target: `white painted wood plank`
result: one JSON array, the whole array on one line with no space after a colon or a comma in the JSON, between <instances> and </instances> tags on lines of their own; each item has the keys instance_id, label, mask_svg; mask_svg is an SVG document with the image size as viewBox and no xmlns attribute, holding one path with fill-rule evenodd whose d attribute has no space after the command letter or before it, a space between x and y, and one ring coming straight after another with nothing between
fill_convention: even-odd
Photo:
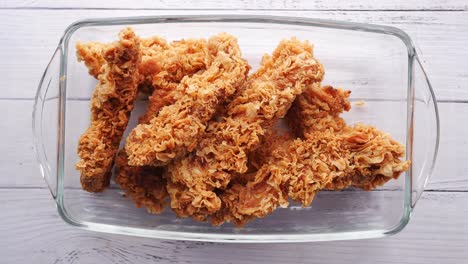
<instances>
[{"instance_id":1,"label":"white painted wood plank","mask_svg":"<svg viewBox=\"0 0 468 264\"><path fill-rule=\"evenodd\" d=\"M3 156L0 160L0 182L0 187L12 187L16 186L27 187L33 187L44 186L43 180L40 175L33 149L31 125L32 100L1 100L0 105L0 113L7 113L0 125L0 130L3 134L0 138L0 152ZM468 153L468 141L466 137L468 133L468 126L464 125L468 112L468 104L460 103L439 103L441 123L441 137L439 154L435 171L426 188L433 190L468 190L468 164L466 160ZM354 107L350 115L345 115L355 120L376 125L385 131L389 132L396 138L402 142L405 137L400 128L378 117L385 116L392 120L396 120L405 114L397 102L396 106L371 102L367 102L363 108ZM72 146L87 125L87 119L81 117L82 111L87 111L87 102L82 102L76 103L69 103L70 107L68 114L75 128L74 132L70 132L70 143ZM75 162L71 162L66 171L70 174L77 174L72 165ZM73 146L68 153L67 158L72 159L76 156ZM390 113L386 109L393 109Z\"/></svg>"},{"instance_id":2,"label":"white painted wood plank","mask_svg":"<svg viewBox=\"0 0 468 264\"><path fill-rule=\"evenodd\" d=\"M468 104L439 103L439 109L441 130L440 145L437 162L433 175L430 179L426 189L466 190L468 190L468 167L467 162L468 152L468 127L467 123L468 117Z\"/></svg>"},{"instance_id":3,"label":"white painted wood plank","mask_svg":"<svg viewBox=\"0 0 468 264\"><path fill-rule=\"evenodd\" d=\"M2 122L0 122L0 129L1 133L0 140L0 151L1 155L0 162L0 186L45 186L43 179L40 175L33 147L32 128L32 114L33 100L0 100L0 112L3 113Z\"/></svg>"},{"instance_id":4,"label":"white painted wood plank","mask_svg":"<svg viewBox=\"0 0 468 264\"><path fill-rule=\"evenodd\" d=\"M343 12L290 11L286 12L266 11L245 11L241 12L223 11L184 11L183 14L222 14L231 13L254 14L283 15L362 22L396 26L408 32L419 47L437 95L439 99L448 100L468 100L468 75L465 71L468 67L468 51L465 47L468 40L468 16L466 12L363 12L359 11ZM74 21L85 18L98 17L151 15L170 15L181 14L181 11L141 10L0 10L0 16L4 19L0 26L0 31L9 33L0 35L2 46L0 52L3 62L0 66L0 70L3 74L0 84L3 88L0 98L33 98L42 73L65 28ZM338 82L340 77L336 76Z\"/></svg>"},{"instance_id":5,"label":"white painted wood plank","mask_svg":"<svg viewBox=\"0 0 468 264\"><path fill-rule=\"evenodd\" d=\"M321 0L308 1L304 0L291 0L271 1L267 0L247 1L229 1L215 0L193 1L186 0L168 1L157 1L147 0L133 1L129 0L97 1L88 0L76 1L69 0L63 1L56 1L48 0L44 1L30 0L10 0L1 2L0 8L114 8L147 9L250 9L265 9L274 10L281 9L304 10L466 10L468 6L467 2L462 0L445 0L441 1L433 0L423 0L407 1L403 0L385 1L378 1L360 0L354 1L332 0L327 1Z\"/></svg>"},{"instance_id":6,"label":"white painted wood plank","mask_svg":"<svg viewBox=\"0 0 468 264\"><path fill-rule=\"evenodd\" d=\"M96 233L82 230L69 226L60 220L48 191L43 189L1 189L0 194L0 210L2 214L0 221L0 246L2 254L2 262L9 263L153 263L303 263L406 263L410 264L451 263L463 263L468 257L468 227L465 222L468 217L468 193L464 192L457 193L435 192L424 193L416 208L411 221L403 231L395 236L379 239L333 242L290 244L227 244L162 240Z\"/></svg>"}]
</instances>

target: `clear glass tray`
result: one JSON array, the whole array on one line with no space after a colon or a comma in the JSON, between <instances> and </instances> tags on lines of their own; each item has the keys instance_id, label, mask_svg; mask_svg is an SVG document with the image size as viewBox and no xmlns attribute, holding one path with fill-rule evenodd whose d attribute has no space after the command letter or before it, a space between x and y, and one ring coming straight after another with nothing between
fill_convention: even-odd
<instances>
[{"instance_id":1,"label":"clear glass tray","mask_svg":"<svg viewBox=\"0 0 468 264\"><path fill-rule=\"evenodd\" d=\"M432 89L409 36L399 29L383 26L291 17L210 15L200 16L139 17L84 20L73 24L67 28L39 84L33 115L33 127L35 146L41 171L57 204L58 212L65 221L73 225L96 231L169 239L235 242L288 242L338 240L379 237L396 233L404 228L434 166L439 140L439 124L437 106ZM169 209L161 215L151 215L144 209L137 209L131 200L123 197L120 189L114 184L103 193L91 194L81 190L79 173L74 167L77 160L76 148L79 137L89 124L89 102L96 80L89 76L85 67L76 61L75 41L96 41L109 42L115 40L119 30L130 24L141 37L159 35L171 40L193 37L206 37L224 31L237 36L244 56L256 70L264 53L273 51L280 40L294 36L302 40L310 40L315 46L315 56L325 65L326 75L323 83L352 90L351 100L363 100L367 103L362 107L354 106L350 113L343 115L349 123L362 122L375 125L406 145L408 159L412 159L412 168L397 180L391 181L381 188L369 192L351 189L340 192L320 192L309 208L303 208L294 204L286 209L279 209L270 216L250 223L240 230L229 224L216 227L186 219L177 218ZM144 109L145 101L138 101L135 112Z\"/></svg>"}]
</instances>

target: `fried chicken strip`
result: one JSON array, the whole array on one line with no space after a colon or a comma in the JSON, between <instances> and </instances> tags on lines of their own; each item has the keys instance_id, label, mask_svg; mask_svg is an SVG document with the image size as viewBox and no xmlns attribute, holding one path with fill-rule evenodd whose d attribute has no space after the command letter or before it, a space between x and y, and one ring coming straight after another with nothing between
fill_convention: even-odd
<instances>
[{"instance_id":1,"label":"fried chicken strip","mask_svg":"<svg viewBox=\"0 0 468 264\"><path fill-rule=\"evenodd\" d=\"M391 179L396 179L404 172L409 169L412 161L400 161L405 155L405 147L398 142L392 139L389 135L370 126L360 124L355 126L349 134L353 133L354 146L348 146L351 148L356 148L352 151L360 150L354 156L351 162L355 162L354 171L338 177L333 177L331 182L329 182L321 189L332 190L341 190L353 186L368 191L383 185Z\"/></svg>"},{"instance_id":2,"label":"fried chicken strip","mask_svg":"<svg viewBox=\"0 0 468 264\"><path fill-rule=\"evenodd\" d=\"M102 67L106 62L103 55L103 50L107 49L114 44L109 43L93 42L78 42L76 46L77 53L76 51L77 58L79 62L83 61L88 69L89 70L89 74L98 79L98 75L103 72L104 69ZM147 63L153 63L151 58L155 55L160 53L160 52L169 48L169 46L166 41L162 38L156 36L146 39L140 39L140 52L142 57L141 62L139 66L144 71L148 67Z\"/></svg>"},{"instance_id":3,"label":"fried chicken strip","mask_svg":"<svg viewBox=\"0 0 468 264\"><path fill-rule=\"evenodd\" d=\"M186 76L191 76L197 72L206 70L211 64L213 60L213 54L209 50L207 41L203 39L186 39L188 40L175 41L166 49L160 52L153 53L147 57L143 57L142 65L140 68L140 72L152 86L154 89L153 93L149 98L149 102L146 113L139 120L140 124L145 124L150 122L159 112L164 106L173 104L184 95L186 86L178 87L182 79Z\"/></svg>"},{"instance_id":4,"label":"fried chicken strip","mask_svg":"<svg viewBox=\"0 0 468 264\"><path fill-rule=\"evenodd\" d=\"M208 45L211 52L215 54L213 62L207 70L203 72L182 80L177 89L185 91L184 95L172 105L165 107L147 124L140 124L132 131L127 139L125 148L128 155L130 165L164 165L176 158L184 155L195 148L204 132L208 122L225 99L235 93L238 88L245 82L250 66L241 56L237 41L233 36L226 34L220 34L210 38Z\"/></svg>"},{"instance_id":5,"label":"fried chicken strip","mask_svg":"<svg viewBox=\"0 0 468 264\"><path fill-rule=\"evenodd\" d=\"M170 47L157 53L151 54L151 58L145 61L145 66L140 68L140 73L150 77L149 80L155 88L153 93L150 97L146 113L138 119L140 124L148 123L165 106L174 104L177 100L183 96L183 91L176 89L178 84L186 76L190 76L199 71L204 70L209 66L212 60L212 55L209 51L207 41L203 39L189 39L171 43ZM115 180L128 197L129 197L136 203L138 207L144 206L148 212L157 214L163 211L167 202L166 181L163 176L163 168L150 166L130 166L128 163L128 157L124 149L120 150L116 161Z\"/></svg>"},{"instance_id":6,"label":"fried chicken strip","mask_svg":"<svg viewBox=\"0 0 468 264\"><path fill-rule=\"evenodd\" d=\"M341 89L335 89L330 86L326 86L321 89L311 89L309 93L305 93L298 97L292 108L288 113L288 119L291 123L290 128L296 128L296 135L308 139L317 137L317 133L327 132L328 133L341 132L347 128L343 119L338 116L343 110L348 111L352 107L347 99L349 95L350 91L346 91ZM352 174L341 177L337 177L324 187L328 190L341 190L351 186L366 190L370 190L382 185L388 181L399 176L399 172L394 178L384 174L361 173L363 174ZM402 158L404 155L403 149L400 153ZM319 109L329 109L326 111L320 111ZM395 142L393 144L400 144ZM363 129L365 126L361 126Z\"/></svg>"},{"instance_id":7,"label":"fried chicken strip","mask_svg":"<svg viewBox=\"0 0 468 264\"><path fill-rule=\"evenodd\" d=\"M81 183L84 190L91 192L97 192L101 191L109 184L114 157L118 148L123 133L126 128L137 92L138 78L138 66L141 60L139 39L130 27L121 31L119 35L120 40L106 48L103 52L103 57L106 62L102 68L102 73L98 75L99 82L96 87L91 99L91 122L90 126L81 137L78 144L78 154L81 160L76 164L76 168L81 172Z\"/></svg>"},{"instance_id":8,"label":"fried chicken strip","mask_svg":"<svg viewBox=\"0 0 468 264\"><path fill-rule=\"evenodd\" d=\"M278 206L287 207L289 198L300 202L304 206L309 206L317 192L325 187L335 179L346 177L354 178L381 177L396 178L409 167L410 162L400 160L404 155L404 147L386 134L370 126L361 125L347 126L338 114L350 107L348 99L349 92L328 87L310 89L298 98L293 109L300 120L307 117L307 121L300 122L305 125L300 129L306 139L296 139L275 149L266 163L252 176L253 180L244 185L236 184L222 194L223 209L214 214L211 219L213 225L218 225L226 221L232 221L240 227L255 218L262 218L274 211Z\"/></svg>"},{"instance_id":9,"label":"fried chicken strip","mask_svg":"<svg viewBox=\"0 0 468 264\"><path fill-rule=\"evenodd\" d=\"M172 92L177 86L182 78L187 75L192 75L197 72L206 68L211 62L212 56L208 51L207 41L204 39L190 39L175 41L169 44L162 38L156 36L140 40L140 49L142 57L139 67L140 78L139 83L139 89L142 94L150 94L150 101L148 112L143 118L143 123L149 122L151 116L157 113L153 110L154 104L157 110L161 97L169 97ZM109 46L109 44L94 42L90 42L84 43L78 42L76 46L78 61L83 61L88 68L90 74L96 78L102 70L102 66L106 63L102 55L102 50ZM151 94L154 90L154 94Z\"/></svg>"},{"instance_id":10,"label":"fried chicken strip","mask_svg":"<svg viewBox=\"0 0 468 264\"><path fill-rule=\"evenodd\" d=\"M259 69L251 76L242 90L227 107L227 116L218 122L212 120L196 151L168 166L169 182L167 188L171 198L171 207L179 216L184 217L192 216L195 220L203 220L210 214L220 209L221 202L214 189L218 188L225 189L234 173L244 173L247 169L247 154L259 144L262 136L276 120L284 116L297 95L303 92L305 88L315 82L320 82L323 77L323 66L313 57L312 46L307 42L303 43L295 39L282 41L274 52L272 56L265 55Z\"/></svg>"},{"instance_id":11,"label":"fried chicken strip","mask_svg":"<svg viewBox=\"0 0 468 264\"><path fill-rule=\"evenodd\" d=\"M162 212L167 204L168 194L166 190L166 180L163 176L163 172L164 168L151 166L132 166L128 165L128 158L124 149L119 151L116 159L115 172L116 176L115 181L125 193L127 197L129 197L134 201L138 208L144 206L149 213L158 214Z\"/></svg>"}]
</instances>

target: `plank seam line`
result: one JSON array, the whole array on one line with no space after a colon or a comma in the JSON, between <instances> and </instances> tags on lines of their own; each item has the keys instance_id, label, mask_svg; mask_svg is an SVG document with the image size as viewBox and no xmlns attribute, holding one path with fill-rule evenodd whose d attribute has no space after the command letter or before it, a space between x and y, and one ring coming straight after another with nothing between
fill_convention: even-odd
<instances>
[{"instance_id":1,"label":"plank seam line","mask_svg":"<svg viewBox=\"0 0 468 264\"><path fill-rule=\"evenodd\" d=\"M460 12L468 11L468 7L462 8L436 9L437 8L421 9L313 9L277 8L270 8L272 9L264 8L205 8L198 9L184 8L125 8L117 7L113 8L111 7L107 8L91 7L0 7L0 10L140 10L145 11L143 10L159 11L157 10L166 11L302 11L345 12L456 12Z\"/></svg>"}]
</instances>

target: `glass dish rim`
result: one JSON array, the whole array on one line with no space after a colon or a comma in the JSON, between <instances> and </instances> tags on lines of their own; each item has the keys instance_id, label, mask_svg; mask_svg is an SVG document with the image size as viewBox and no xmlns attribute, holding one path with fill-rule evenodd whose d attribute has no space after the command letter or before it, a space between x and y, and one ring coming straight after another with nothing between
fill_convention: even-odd
<instances>
[{"instance_id":1,"label":"glass dish rim","mask_svg":"<svg viewBox=\"0 0 468 264\"><path fill-rule=\"evenodd\" d=\"M107 233L122 234L163 239L221 242L241 242L245 243L272 242L298 242L344 240L382 237L397 233L403 229L409 221L412 209L411 202L411 170L405 174L405 197L403 214L400 220L395 226L385 229L331 233L298 234L228 234L200 233L176 231L167 231L121 226L83 221L74 218L67 211L63 203L64 157L64 144L59 144L58 151L57 181L56 200L58 213L65 222L85 229ZM67 57L69 40L75 31L83 27L98 26L129 25L167 23L208 23L212 22L223 23L255 23L309 26L384 34L397 37L406 45L408 53L408 94L412 93L412 85L415 63L420 63L415 48L411 39L404 31L394 27L360 23L308 18L284 16L252 15L226 15L179 15L157 16L143 16L88 19L78 21L68 26L60 40L57 50L60 51L60 76L67 76ZM66 78L59 78L59 141L64 143L66 100ZM429 89L434 98L434 93L429 83ZM437 154L438 142L438 136L435 149ZM407 132L413 124L408 123ZM409 147L413 139L409 138ZM436 116L437 126L440 122Z\"/></svg>"}]
</instances>

